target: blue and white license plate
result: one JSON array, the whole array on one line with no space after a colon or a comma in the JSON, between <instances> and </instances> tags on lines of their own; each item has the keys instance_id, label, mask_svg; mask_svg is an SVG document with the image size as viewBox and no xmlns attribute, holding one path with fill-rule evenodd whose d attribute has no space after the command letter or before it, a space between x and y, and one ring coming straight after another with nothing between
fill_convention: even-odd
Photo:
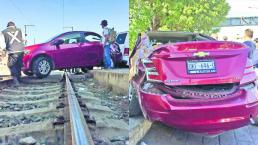
<instances>
[{"instance_id":1,"label":"blue and white license plate","mask_svg":"<svg viewBox=\"0 0 258 145\"><path fill-rule=\"evenodd\" d=\"M201 74L212 73L216 73L216 70L215 61L211 59L205 60L187 60L187 70L188 74Z\"/></svg>"}]
</instances>

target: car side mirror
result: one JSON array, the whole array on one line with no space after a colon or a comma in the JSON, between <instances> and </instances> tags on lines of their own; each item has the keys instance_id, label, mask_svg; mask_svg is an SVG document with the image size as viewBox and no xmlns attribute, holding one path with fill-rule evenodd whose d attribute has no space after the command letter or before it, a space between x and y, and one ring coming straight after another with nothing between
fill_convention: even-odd
<instances>
[{"instance_id":1,"label":"car side mirror","mask_svg":"<svg viewBox=\"0 0 258 145\"><path fill-rule=\"evenodd\" d=\"M62 39L59 39L55 40L52 44L57 46L63 44L64 42L64 40Z\"/></svg>"}]
</instances>

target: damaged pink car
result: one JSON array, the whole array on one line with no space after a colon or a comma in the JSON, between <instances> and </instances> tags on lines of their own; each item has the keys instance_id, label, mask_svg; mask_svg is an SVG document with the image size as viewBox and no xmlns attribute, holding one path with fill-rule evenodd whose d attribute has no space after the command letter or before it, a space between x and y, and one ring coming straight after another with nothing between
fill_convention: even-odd
<instances>
[{"instance_id":1,"label":"damaged pink car","mask_svg":"<svg viewBox=\"0 0 258 145\"><path fill-rule=\"evenodd\" d=\"M216 41L212 38L201 34L181 32L149 32L144 36L140 36L130 58L131 63L130 67L129 106L130 116L134 116L142 114L150 121L159 121L170 126L192 132L210 135L220 134L222 132L242 127L251 123L255 123L258 113L258 98L256 80L256 74L251 62L248 57L248 50L245 45L236 42Z\"/></svg>"}]
</instances>

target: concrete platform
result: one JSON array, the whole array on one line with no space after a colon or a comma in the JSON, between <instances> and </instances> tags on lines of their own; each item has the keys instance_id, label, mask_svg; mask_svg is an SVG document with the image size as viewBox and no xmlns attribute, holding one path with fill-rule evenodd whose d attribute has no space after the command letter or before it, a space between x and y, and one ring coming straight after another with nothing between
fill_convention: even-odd
<instances>
[{"instance_id":1,"label":"concrete platform","mask_svg":"<svg viewBox=\"0 0 258 145\"><path fill-rule=\"evenodd\" d=\"M91 70L90 73L92 73L94 78L95 79L102 84L108 87L110 87L113 92L119 95L127 95L128 93L128 75L129 69L127 68L123 69L113 69L107 70L101 69Z\"/></svg>"},{"instance_id":2,"label":"concrete platform","mask_svg":"<svg viewBox=\"0 0 258 145\"><path fill-rule=\"evenodd\" d=\"M129 120L129 144L132 145L136 145L145 135L149 130L151 128L152 124L153 123L143 118L143 116L139 116L141 117L137 117L131 118Z\"/></svg>"}]
</instances>

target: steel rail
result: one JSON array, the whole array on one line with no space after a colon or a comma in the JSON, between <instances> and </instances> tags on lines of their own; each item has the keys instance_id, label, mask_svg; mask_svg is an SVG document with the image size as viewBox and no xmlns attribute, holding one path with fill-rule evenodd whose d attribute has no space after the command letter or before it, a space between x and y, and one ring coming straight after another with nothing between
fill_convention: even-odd
<instances>
[{"instance_id":1,"label":"steel rail","mask_svg":"<svg viewBox=\"0 0 258 145\"><path fill-rule=\"evenodd\" d=\"M73 89L67 73L65 73L66 88L68 101L69 106L69 110L70 122L71 129L72 145L94 145L94 143L90 133L90 131L86 122L84 116L80 107L74 91Z\"/></svg>"},{"instance_id":2,"label":"steel rail","mask_svg":"<svg viewBox=\"0 0 258 145\"><path fill-rule=\"evenodd\" d=\"M7 87L12 85L12 83L13 79L10 77L2 77L0 80L0 90L1 90Z\"/></svg>"}]
</instances>

